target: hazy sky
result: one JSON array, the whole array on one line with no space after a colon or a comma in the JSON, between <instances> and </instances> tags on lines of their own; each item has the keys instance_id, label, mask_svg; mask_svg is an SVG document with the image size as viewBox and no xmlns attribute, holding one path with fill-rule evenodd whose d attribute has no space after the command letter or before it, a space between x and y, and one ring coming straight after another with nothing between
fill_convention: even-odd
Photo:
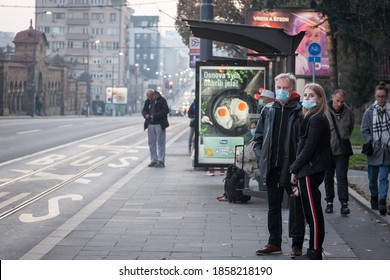
<instances>
[{"instance_id":1,"label":"hazy sky","mask_svg":"<svg viewBox=\"0 0 390 280\"><path fill-rule=\"evenodd\" d=\"M30 24L30 19L34 19L35 0L0 0L0 31L9 32L13 32L15 33L28 28ZM131 6L135 11L135 15L156 15L160 16L160 26L172 26L173 29L174 20L170 17L176 17L176 6L177 0L130 0ZM165 30L167 27L161 27ZM41 0L37 0L39 4Z\"/></svg>"}]
</instances>

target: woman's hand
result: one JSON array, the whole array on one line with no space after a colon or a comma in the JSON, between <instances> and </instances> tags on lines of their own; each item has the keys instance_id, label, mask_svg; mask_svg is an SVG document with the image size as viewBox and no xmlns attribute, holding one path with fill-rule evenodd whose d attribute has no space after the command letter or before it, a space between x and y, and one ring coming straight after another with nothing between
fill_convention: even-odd
<instances>
[{"instance_id":1,"label":"woman's hand","mask_svg":"<svg viewBox=\"0 0 390 280\"><path fill-rule=\"evenodd\" d=\"M293 186L297 186L298 184L298 182L296 174L291 173L293 174L291 174L290 182Z\"/></svg>"}]
</instances>

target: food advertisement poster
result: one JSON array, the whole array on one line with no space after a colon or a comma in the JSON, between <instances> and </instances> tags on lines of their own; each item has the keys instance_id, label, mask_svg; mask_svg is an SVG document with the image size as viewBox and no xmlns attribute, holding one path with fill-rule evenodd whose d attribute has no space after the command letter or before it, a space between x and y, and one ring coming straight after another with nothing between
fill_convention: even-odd
<instances>
[{"instance_id":1,"label":"food advertisement poster","mask_svg":"<svg viewBox=\"0 0 390 280\"><path fill-rule=\"evenodd\" d=\"M107 88L106 89L106 103L121 104L127 104L127 88L116 87L112 88L113 87L109 87ZM112 102L112 98L113 96L113 100Z\"/></svg>"},{"instance_id":2,"label":"food advertisement poster","mask_svg":"<svg viewBox=\"0 0 390 280\"><path fill-rule=\"evenodd\" d=\"M219 66L202 65L202 63L197 63L197 96L198 124L196 134L196 150L195 166L206 167L224 167L234 162L235 150L236 145L242 145L248 142L251 138L249 127L251 121L257 121L261 107L258 104L259 90L265 88L267 73L266 67L262 66L257 66L235 65L231 66L223 65Z\"/></svg>"},{"instance_id":3,"label":"food advertisement poster","mask_svg":"<svg viewBox=\"0 0 390 280\"><path fill-rule=\"evenodd\" d=\"M295 35L304 30L306 33L296 51L296 65L295 74L298 76L306 76L310 77L313 73L313 63L308 61L310 56L308 49L309 45L314 42L320 44L321 48L321 53L317 56L321 57L320 62L315 62L314 64L315 74L319 76L329 76L329 59L326 34L325 20L319 12L296 10L289 11L283 10L265 11L253 10L248 10L246 21L248 25L256 26L278 28L282 28L290 35Z\"/></svg>"}]
</instances>

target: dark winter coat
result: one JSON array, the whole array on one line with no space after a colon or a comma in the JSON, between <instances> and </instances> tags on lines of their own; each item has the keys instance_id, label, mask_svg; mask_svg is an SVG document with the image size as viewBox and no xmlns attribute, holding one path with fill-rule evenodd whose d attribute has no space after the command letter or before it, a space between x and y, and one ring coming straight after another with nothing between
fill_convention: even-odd
<instances>
[{"instance_id":1,"label":"dark winter coat","mask_svg":"<svg viewBox=\"0 0 390 280\"><path fill-rule=\"evenodd\" d=\"M290 174L289 170L290 166L295 159L296 151L297 153L299 129L302 118L302 108L299 94L294 93L286 105L282 106L280 103L276 102L270 107L263 111L259 121L256 130L254 141L255 141L254 150L258 159L258 163L260 171L260 178L263 183L267 182L268 175L271 167L272 167L271 160L274 156L275 152L283 156L278 161L279 166L281 169L281 175L279 181L281 185L286 186L290 185ZM280 123L275 123L277 113L281 116L279 119L287 120L286 130L280 132ZM279 146L274 140L277 135L280 135ZM284 116L285 112L289 112L288 115Z\"/></svg>"},{"instance_id":2,"label":"dark winter coat","mask_svg":"<svg viewBox=\"0 0 390 280\"><path fill-rule=\"evenodd\" d=\"M157 98L151 100L149 99L146 100L142 111L142 115L143 115L145 119L144 128L145 130L147 128L149 124L160 124L163 131L164 130L169 126L168 118L169 110L169 108L167 102L162 96L158 96ZM146 115L150 115L151 116L147 119L146 120Z\"/></svg>"},{"instance_id":3,"label":"dark winter coat","mask_svg":"<svg viewBox=\"0 0 390 280\"><path fill-rule=\"evenodd\" d=\"M331 157L330 134L329 119L324 115L314 114L316 115L309 115L305 117L301 124L297 155L296 159L290 168L290 172L297 175L298 178L314 174L325 171L330 167Z\"/></svg>"}]
</instances>

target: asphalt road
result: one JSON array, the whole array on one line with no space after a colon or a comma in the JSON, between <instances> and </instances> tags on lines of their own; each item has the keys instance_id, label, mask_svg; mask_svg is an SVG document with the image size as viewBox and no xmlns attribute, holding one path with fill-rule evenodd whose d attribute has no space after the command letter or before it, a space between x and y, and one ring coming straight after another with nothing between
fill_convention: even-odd
<instances>
[{"instance_id":1,"label":"asphalt road","mask_svg":"<svg viewBox=\"0 0 390 280\"><path fill-rule=\"evenodd\" d=\"M138 124L142 119L137 115L130 117L76 117L54 118L28 118L4 118L0 119L0 163L35 153L55 147L90 137L95 137L101 134L107 133L114 130L121 129Z\"/></svg>"}]
</instances>

